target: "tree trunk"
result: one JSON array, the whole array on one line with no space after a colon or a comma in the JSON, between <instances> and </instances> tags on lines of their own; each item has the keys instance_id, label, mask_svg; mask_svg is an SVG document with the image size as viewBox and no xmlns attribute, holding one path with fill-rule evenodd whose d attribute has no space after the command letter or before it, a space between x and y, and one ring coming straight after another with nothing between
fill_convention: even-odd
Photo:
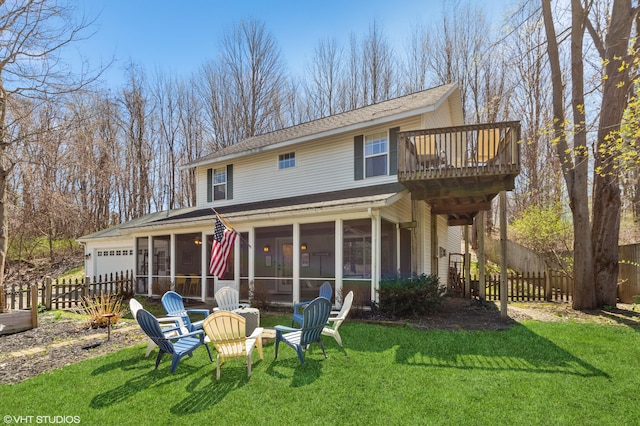
<instances>
[{"instance_id":1,"label":"tree trunk","mask_svg":"<svg viewBox=\"0 0 640 426\"><path fill-rule=\"evenodd\" d=\"M575 7L579 0L572 0L572 65L579 67L572 70L572 102L577 133L574 137L574 150L569 149L565 127L564 99L563 86L558 47L551 10L550 0L542 0L543 17L547 39L547 50L551 72L553 103L553 118L554 138L556 142L556 151L560 161L569 196L574 226L574 286L573 309L587 309L595 306L595 296L593 276L593 254L591 242L587 185L587 168L584 126L584 115L580 111L584 103L579 101L583 98L582 80L576 81L582 74L581 52L584 29L581 24L582 9ZM571 155L572 151L575 156L575 163Z\"/></svg>"},{"instance_id":2,"label":"tree trunk","mask_svg":"<svg viewBox=\"0 0 640 426\"><path fill-rule=\"evenodd\" d=\"M9 169L9 160L7 156L8 137L5 126L7 106L7 95L1 76L0 79L0 313L4 312L6 307L4 288L4 282L5 268L8 244L8 226L7 203L7 189Z\"/></svg>"},{"instance_id":3,"label":"tree trunk","mask_svg":"<svg viewBox=\"0 0 640 426\"><path fill-rule=\"evenodd\" d=\"M615 306L617 302L618 256L618 241L620 225L621 200L618 171L614 168L619 154L615 144L619 136L620 124L627 104L630 82L628 66L622 66L628 59L628 42L631 31L634 15L630 0L615 0L611 12L611 21L608 27L605 46L605 79L603 79L603 91L595 159L595 165L593 197L593 215L592 240L594 255L594 269L596 300L598 307Z\"/></svg>"},{"instance_id":4,"label":"tree trunk","mask_svg":"<svg viewBox=\"0 0 640 426\"><path fill-rule=\"evenodd\" d=\"M6 163L6 149L4 145L1 145L0 150L0 313L5 312L6 300L5 302L4 281L5 269L8 241L8 233L7 200L6 191L8 171L4 164ZM4 103L0 101L0 105L4 105Z\"/></svg>"}]
</instances>

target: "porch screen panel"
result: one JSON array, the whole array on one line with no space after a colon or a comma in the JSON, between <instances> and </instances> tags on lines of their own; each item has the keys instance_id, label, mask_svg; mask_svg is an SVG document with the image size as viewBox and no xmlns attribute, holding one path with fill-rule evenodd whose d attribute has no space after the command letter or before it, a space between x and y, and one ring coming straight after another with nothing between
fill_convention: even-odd
<instances>
[{"instance_id":1,"label":"porch screen panel","mask_svg":"<svg viewBox=\"0 0 640 426\"><path fill-rule=\"evenodd\" d=\"M170 273L170 235L164 236L156 236L152 237L152 245L153 249L152 260L152 295L161 296L171 288Z\"/></svg>"},{"instance_id":2,"label":"porch screen panel","mask_svg":"<svg viewBox=\"0 0 640 426\"><path fill-rule=\"evenodd\" d=\"M412 275L411 264L412 266L411 241L411 231L403 227L400 231L400 265L399 269L401 278L410 278Z\"/></svg>"},{"instance_id":3,"label":"porch screen panel","mask_svg":"<svg viewBox=\"0 0 640 426\"><path fill-rule=\"evenodd\" d=\"M398 275L397 260L397 240L396 225L383 219L381 223L381 278L394 278Z\"/></svg>"},{"instance_id":4,"label":"porch screen panel","mask_svg":"<svg viewBox=\"0 0 640 426\"><path fill-rule=\"evenodd\" d=\"M327 281L331 283L334 289L334 298L335 296L335 222L321 222L323 223L300 224L300 300L311 300L318 296L319 288L323 282Z\"/></svg>"},{"instance_id":5,"label":"porch screen panel","mask_svg":"<svg viewBox=\"0 0 640 426\"><path fill-rule=\"evenodd\" d=\"M269 296L272 302L278 302L291 303L293 295L293 229L292 225L256 228L255 235L254 257L255 261L256 291Z\"/></svg>"},{"instance_id":6,"label":"porch screen panel","mask_svg":"<svg viewBox=\"0 0 640 426\"><path fill-rule=\"evenodd\" d=\"M211 256L213 241L213 235L207 235L206 240L207 240L206 249L206 260L207 262L205 266L207 276L205 294L207 298L214 298L216 290L220 288L221 284L217 288L215 285L215 280L213 275L211 275L209 267L211 260ZM227 261L227 267L224 276L219 278L219 280L232 281L235 279L235 249L232 249L229 254ZM236 245L238 242L239 238L236 238Z\"/></svg>"},{"instance_id":7,"label":"porch screen panel","mask_svg":"<svg viewBox=\"0 0 640 426\"><path fill-rule=\"evenodd\" d=\"M359 278L371 279L371 223L370 219L359 219L357 220L349 220L343 222L343 277L346 279Z\"/></svg>"},{"instance_id":8,"label":"porch screen panel","mask_svg":"<svg viewBox=\"0 0 640 426\"><path fill-rule=\"evenodd\" d=\"M203 245L200 233L190 233L188 234L178 234L175 238L176 249L175 274L175 291L186 297L201 297L201 283L202 265L201 256Z\"/></svg>"},{"instance_id":9,"label":"porch screen panel","mask_svg":"<svg viewBox=\"0 0 640 426\"><path fill-rule=\"evenodd\" d=\"M246 232L242 232L236 240L240 247L240 272L239 270L240 278L240 300L244 302L248 302L250 297L249 286L249 281L248 277L249 273L249 247L248 243L249 239L249 234Z\"/></svg>"},{"instance_id":10,"label":"porch screen panel","mask_svg":"<svg viewBox=\"0 0 640 426\"><path fill-rule=\"evenodd\" d=\"M147 237L141 237L136 239L136 294L147 294L148 290L149 261L148 239Z\"/></svg>"}]
</instances>

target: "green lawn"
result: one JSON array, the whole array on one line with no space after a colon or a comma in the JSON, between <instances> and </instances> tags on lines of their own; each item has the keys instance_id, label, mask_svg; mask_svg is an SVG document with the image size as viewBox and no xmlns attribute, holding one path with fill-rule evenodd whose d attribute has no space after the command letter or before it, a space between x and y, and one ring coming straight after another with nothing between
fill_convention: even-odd
<instances>
[{"instance_id":1,"label":"green lawn","mask_svg":"<svg viewBox=\"0 0 640 426\"><path fill-rule=\"evenodd\" d=\"M347 321L341 328L345 349L339 348L333 339L325 338L329 359L324 359L317 345L311 347L304 366L299 365L295 352L285 345L281 345L279 359L274 361L274 344L265 345L265 359L260 361L255 350L253 376L247 379L243 360L230 360L222 368L221 381L215 382L215 365L210 363L204 348L181 361L174 376L169 373L170 360L166 355L158 371L153 368L155 351L149 359L143 359L144 345L70 366L15 385L0 385L0 413L8 424L6 416L34 416L74 416L86 425L200 425L209 424L232 425L268 424L439 425L631 425L640 423L640 337L635 328L591 324L527 322L505 331L421 331L406 327L388 327Z\"/></svg>"}]
</instances>

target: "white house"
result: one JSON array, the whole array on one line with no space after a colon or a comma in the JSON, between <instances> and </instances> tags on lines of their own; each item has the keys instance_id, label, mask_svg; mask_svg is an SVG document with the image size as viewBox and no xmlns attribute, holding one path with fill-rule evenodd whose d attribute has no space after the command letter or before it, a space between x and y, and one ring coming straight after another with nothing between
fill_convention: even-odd
<instances>
[{"instance_id":1,"label":"white house","mask_svg":"<svg viewBox=\"0 0 640 426\"><path fill-rule=\"evenodd\" d=\"M322 281L332 283L337 304L343 294L352 289L361 302L376 300L376 289L383 277L435 274L446 284L448 271L448 253L461 251L461 225L469 225L478 211L488 209L490 201L499 191L511 189L520 166L516 144L520 126L513 122L465 127L458 85L450 84L254 137L215 152L184 166L197 171L197 203L193 208L155 213L78 239L85 245L85 272L89 277L122 270L134 270L138 293L160 296L171 287L188 298L211 299L219 287L229 285L239 288L242 298L247 299L251 288L269 295L272 302L287 304L316 297ZM208 271L216 210L240 233L223 280L214 277Z\"/></svg>"}]
</instances>

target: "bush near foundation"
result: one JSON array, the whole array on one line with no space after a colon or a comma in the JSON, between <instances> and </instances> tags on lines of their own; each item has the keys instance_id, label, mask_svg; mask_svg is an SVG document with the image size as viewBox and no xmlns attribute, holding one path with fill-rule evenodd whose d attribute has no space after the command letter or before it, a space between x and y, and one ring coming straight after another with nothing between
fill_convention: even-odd
<instances>
[{"instance_id":1,"label":"bush near foundation","mask_svg":"<svg viewBox=\"0 0 640 426\"><path fill-rule=\"evenodd\" d=\"M379 296L379 303L377 307L380 313L386 316L397 318L413 318L423 316L432 313L440 308L443 295L443 290L440 286L438 277L434 275L422 275L409 278L398 278L381 280L378 292Z\"/></svg>"}]
</instances>

